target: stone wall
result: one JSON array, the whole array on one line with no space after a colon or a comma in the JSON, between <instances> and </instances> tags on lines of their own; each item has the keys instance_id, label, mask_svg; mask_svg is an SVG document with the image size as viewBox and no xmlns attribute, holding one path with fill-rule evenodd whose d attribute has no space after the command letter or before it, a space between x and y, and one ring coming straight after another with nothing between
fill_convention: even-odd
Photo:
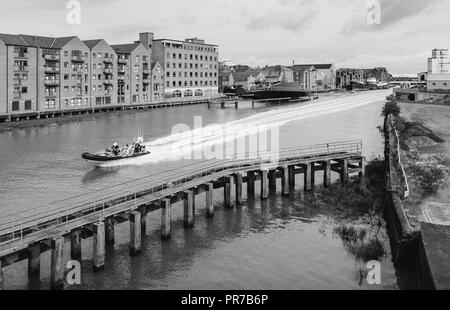
<instances>
[{"instance_id":1,"label":"stone wall","mask_svg":"<svg viewBox=\"0 0 450 310\"><path fill-rule=\"evenodd\" d=\"M403 206L403 200L409 193L409 189L402 165L399 156L399 147L398 134L396 131L393 117L390 114L385 120L384 129L385 139L386 187L386 199L385 218L387 223L393 261L396 266L401 268L404 267L414 268L417 260L418 232L411 225L405 213Z\"/></svg>"}]
</instances>

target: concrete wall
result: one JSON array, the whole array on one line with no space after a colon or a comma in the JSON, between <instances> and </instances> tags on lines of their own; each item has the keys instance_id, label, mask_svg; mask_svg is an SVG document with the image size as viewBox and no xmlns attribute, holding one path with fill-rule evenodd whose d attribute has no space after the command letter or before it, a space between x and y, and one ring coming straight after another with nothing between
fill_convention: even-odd
<instances>
[{"instance_id":1,"label":"concrete wall","mask_svg":"<svg viewBox=\"0 0 450 310\"><path fill-rule=\"evenodd\" d=\"M402 267L415 268L416 264L418 249L418 231L412 228L404 211L402 198L404 194L405 187L402 181L402 177L398 173L400 169L398 166L398 145L394 131L394 123L391 115L385 118L384 126L385 144L386 183L386 197L385 218L387 223L393 261L397 267Z\"/></svg>"}]
</instances>

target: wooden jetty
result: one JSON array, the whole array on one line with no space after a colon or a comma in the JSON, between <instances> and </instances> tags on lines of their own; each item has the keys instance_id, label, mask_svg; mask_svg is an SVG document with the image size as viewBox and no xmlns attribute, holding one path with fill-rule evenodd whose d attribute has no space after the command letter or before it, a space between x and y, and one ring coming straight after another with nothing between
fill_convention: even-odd
<instances>
[{"instance_id":1,"label":"wooden jetty","mask_svg":"<svg viewBox=\"0 0 450 310\"><path fill-rule=\"evenodd\" d=\"M258 181L261 200L267 199L270 191L276 190L277 179L281 179L282 195L287 196L295 189L296 175L303 174L304 191L311 191L317 183L316 172L323 171L323 186L330 186L332 172L338 173L342 183L348 182L350 174L356 173L363 177L365 172L365 159L362 155L362 141L347 141L278 150L276 161L267 156L274 153L249 153L236 155L233 159L221 160L210 160L151 175L103 189L93 193L81 195L24 211L5 215L0 218L0 287L3 287L4 279L2 269L23 260L28 260L28 273L30 278L40 276L40 259L42 252L51 251L51 286L54 290L63 288L65 279L64 246L66 242L70 242L70 256L72 260L81 260L81 244L85 238L93 237L93 270L100 271L107 262L105 258L105 248L114 244L114 224L128 221L130 225L130 255L136 255L140 253L146 225L147 214L159 210L161 215L161 240L168 240L171 235L171 209L174 203L183 201L184 211L184 224L187 229L195 225L195 196L204 195L206 202L206 213L209 218L214 216L213 195L216 189L222 189L224 193L224 206L230 209L242 204L243 183L247 184L246 188L249 195L255 195Z\"/></svg>"}]
</instances>

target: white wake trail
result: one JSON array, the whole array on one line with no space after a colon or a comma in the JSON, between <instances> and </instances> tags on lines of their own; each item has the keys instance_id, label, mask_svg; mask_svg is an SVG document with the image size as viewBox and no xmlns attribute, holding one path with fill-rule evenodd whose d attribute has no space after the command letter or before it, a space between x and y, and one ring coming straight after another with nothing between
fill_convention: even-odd
<instances>
[{"instance_id":1,"label":"white wake trail","mask_svg":"<svg viewBox=\"0 0 450 310\"><path fill-rule=\"evenodd\" d=\"M147 148L153 153L146 156L121 161L102 164L101 167L107 167L125 165L141 165L163 161L172 161L179 160L181 156L190 159L192 152L200 152L207 147L219 145L253 135L258 135L260 132L265 131L269 128L280 127L290 122L344 111L367 105L384 100L391 91L377 91L363 94L357 94L319 102L312 102L306 105L290 107L277 110L272 110L260 113L241 119L222 124L209 125L204 127L170 135L146 143Z\"/></svg>"}]
</instances>

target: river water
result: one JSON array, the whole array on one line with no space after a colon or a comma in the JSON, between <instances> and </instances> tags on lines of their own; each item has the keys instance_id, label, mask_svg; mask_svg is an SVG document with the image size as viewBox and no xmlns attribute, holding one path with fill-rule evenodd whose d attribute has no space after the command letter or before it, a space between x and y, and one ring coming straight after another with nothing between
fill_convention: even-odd
<instances>
[{"instance_id":1,"label":"river water","mask_svg":"<svg viewBox=\"0 0 450 310\"><path fill-rule=\"evenodd\" d=\"M280 148L358 139L363 141L363 154L369 158L379 156L383 153L383 140L376 127L381 124L380 111L388 91L373 91L353 94L343 93L327 94L312 103L267 107L262 104L253 109L250 102L241 103L238 110L231 108L223 109L202 105L92 116L82 120L42 127L20 129L0 134L0 211L2 217L24 211L31 212L37 206L44 206L51 202L141 177L188 165L191 160L175 158L187 150L188 143L184 134L171 134L177 126L194 128L200 117L202 125L221 124L202 131L197 137L201 143L214 143L220 140L224 129L235 133L265 125L278 130ZM366 266L350 255L332 230L340 223L332 217L314 213L302 200L303 196L299 186L293 196L287 199L273 194L266 203L252 197L242 206L231 211L222 207L223 198L219 190L215 194L216 216L212 219L206 220L203 197L197 197L196 224L193 229L183 230L182 207L176 204L173 210L173 233L170 241L161 242L159 236L159 211L148 216L147 234L143 242L143 253L137 257L130 257L128 248L129 230L127 222L116 226L116 245L107 251L105 271L92 273L92 239L83 240L83 268L82 285L71 288L100 289L393 289L398 288L396 272L391 262L388 241L384 239L387 255L382 262L382 285L369 285L360 275L360 270ZM80 153L90 150L100 150L114 142L125 144L135 138L138 132L142 133L153 155L119 167L94 168L80 159ZM29 283L26 274L26 261L4 268L7 289L49 288L49 252L42 254L40 281ZM69 247L66 243L65 257L69 259Z\"/></svg>"}]
</instances>

